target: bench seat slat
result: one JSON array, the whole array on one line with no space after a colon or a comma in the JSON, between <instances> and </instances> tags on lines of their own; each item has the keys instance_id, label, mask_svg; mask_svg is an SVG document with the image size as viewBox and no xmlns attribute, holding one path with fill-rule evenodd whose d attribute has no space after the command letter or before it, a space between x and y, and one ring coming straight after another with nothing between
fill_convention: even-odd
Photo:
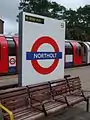
<instances>
[{"instance_id":1,"label":"bench seat slat","mask_svg":"<svg viewBox=\"0 0 90 120\"><path fill-rule=\"evenodd\" d=\"M0 95L1 103L7 108L11 111L12 111L14 116L15 120L24 120L29 117L29 118L32 117L34 118L37 114L38 116L42 114L44 117L44 113L38 110L31 108L31 106L29 104L28 96L27 92L27 88L25 87L20 87L18 88L11 89L5 90L0 92ZM8 114L4 113L4 115L5 119L9 120L9 118Z\"/></svg>"},{"instance_id":2,"label":"bench seat slat","mask_svg":"<svg viewBox=\"0 0 90 120\"><path fill-rule=\"evenodd\" d=\"M84 101L84 98L80 96L67 95L67 97L66 95L69 105L73 105L80 102Z\"/></svg>"}]
</instances>

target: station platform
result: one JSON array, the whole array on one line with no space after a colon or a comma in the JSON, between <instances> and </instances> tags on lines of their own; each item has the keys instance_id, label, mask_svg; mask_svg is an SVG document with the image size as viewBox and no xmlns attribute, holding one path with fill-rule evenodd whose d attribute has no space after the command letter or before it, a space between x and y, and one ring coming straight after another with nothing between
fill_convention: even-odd
<instances>
[{"instance_id":1,"label":"station platform","mask_svg":"<svg viewBox=\"0 0 90 120\"><path fill-rule=\"evenodd\" d=\"M90 120L90 112L86 112L86 108L84 107L86 107L85 102L83 102L75 106L68 109L62 110L64 111L59 111L59 112L47 117L43 118L43 120ZM79 76L81 80L83 89L86 90L90 90L90 66L85 66L81 67L71 68L65 69L65 75L70 74L72 76ZM18 77L16 74L15 76L7 77L0 77L0 86L4 85L4 86L8 84L8 85L11 84L18 83Z\"/></svg>"},{"instance_id":2,"label":"station platform","mask_svg":"<svg viewBox=\"0 0 90 120\"><path fill-rule=\"evenodd\" d=\"M83 67L69 68L71 69L67 68L69 69L65 69L65 74L70 74L72 76L79 76L82 84L83 89L90 90L90 66L83 66Z\"/></svg>"},{"instance_id":3,"label":"station platform","mask_svg":"<svg viewBox=\"0 0 90 120\"><path fill-rule=\"evenodd\" d=\"M0 89L6 89L13 86L17 86L18 82L18 75L12 75L10 76L4 76L0 77Z\"/></svg>"},{"instance_id":4,"label":"station platform","mask_svg":"<svg viewBox=\"0 0 90 120\"><path fill-rule=\"evenodd\" d=\"M83 67L69 68L65 69L65 75L71 74L69 75L73 76L79 76L81 80L83 89L85 89L90 90L90 66L83 66ZM0 87L10 85L18 84L18 75L12 75L10 76L6 76L0 77Z\"/></svg>"},{"instance_id":5,"label":"station platform","mask_svg":"<svg viewBox=\"0 0 90 120\"><path fill-rule=\"evenodd\" d=\"M86 111L86 107L85 109L86 105L85 107L85 102L83 102L75 106L68 109L66 109L61 112L61 111L55 114L43 119L44 120L90 120L90 112L87 112ZM84 90L90 90L90 66L82 66L84 67L71 68L65 69L65 75L69 74L73 76L79 76L82 83L82 86ZM90 107L89 106L89 111L90 111Z\"/></svg>"}]
</instances>

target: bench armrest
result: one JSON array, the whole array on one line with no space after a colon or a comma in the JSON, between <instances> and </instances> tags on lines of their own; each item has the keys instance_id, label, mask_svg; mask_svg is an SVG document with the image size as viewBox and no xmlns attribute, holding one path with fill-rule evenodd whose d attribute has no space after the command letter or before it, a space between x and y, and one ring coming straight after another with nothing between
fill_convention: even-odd
<instances>
[{"instance_id":1,"label":"bench armrest","mask_svg":"<svg viewBox=\"0 0 90 120\"><path fill-rule=\"evenodd\" d=\"M9 114L10 120L14 120L14 118L13 113L0 103L0 108L2 109Z\"/></svg>"},{"instance_id":2,"label":"bench armrest","mask_svg":"<svg viewBox=\"0 0 90 120\"><path fill-rule=\"evenodd\" d=\"M83 90L79 91L81 92L81 94L79 93L75 93L71 94L71 95L83 97L86 102L86 98Z\"/></svg>"},{"instance_id":3,"label":"bench armrest","mask_svg":"<svg viewBox=\"0 0 90 120\"><path fill-rule=\"evenodd\" d=\"M86 99L86 98L83 90L81 90L82 95L84 98L85 101Z\"/></svg>"},{"instance_id":4,"label":"bench armrest","mask_svg":"<svg viewBox=\"0 0 90 120\"><path fill-rule=\"evenodd\" d=\"M31 106L35 108L36 109L40 110L40 111L44 112L44 115L47 116L47 115L44 104L45 103L41 102L38 100L34 98L31 98L33 100L37 102L39 102L39 103L42 108L42 109L35 107L37 106L32 106L32 103L30 102ZM30 101L30 97L29 99L28 97L29 101Z\"/></svg>"},{"instance_id":5,"label":"bench armrest","mask_svg":"<svg viewBox=\"0 0 90 120\"><path fill-rule=\"evenodd\" d=\"M67 105L68 107L69 105L68 100L66 95L62 95L64 98Z\"/></svg>"}]
</instances>

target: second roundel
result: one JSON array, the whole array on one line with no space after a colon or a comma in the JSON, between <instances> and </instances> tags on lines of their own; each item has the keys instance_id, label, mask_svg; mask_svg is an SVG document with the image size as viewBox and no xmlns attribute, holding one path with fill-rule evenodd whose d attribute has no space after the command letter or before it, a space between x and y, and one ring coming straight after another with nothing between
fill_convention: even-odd
<instances>
[{"instance_id":1,"label":"second roundel","mask_svg":"<svg viewBox=\"0 0 90 120\"><path fill-rule=\"evenodd\" d=\"M16 66L16 56L9 56L9 67L13 67Z\"/></svg>"}]
</instances>

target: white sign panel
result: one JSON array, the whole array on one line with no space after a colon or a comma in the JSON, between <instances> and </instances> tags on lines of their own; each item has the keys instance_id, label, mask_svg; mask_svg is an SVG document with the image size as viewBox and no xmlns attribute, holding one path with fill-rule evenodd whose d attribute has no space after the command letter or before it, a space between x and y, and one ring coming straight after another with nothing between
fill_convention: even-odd
<instances>
[{"instance_id":1,"label":"white sign panel","mask_svg":"<svg viewBox=\"0 0 90 120\"><path fill-rule=\"evenodd\" d=\"M23 86L26 85L36 84L39 83L53 80L60 79L64 77L64 51L65 33L65 25L64 21L57 20L46 17L41 16L33 14L31 14L23 12L20 16L20 34L19 32L20 38L20 42L21 54L20 65L21 71L19 75L21 83Z\"/></svg>"},{"instance_id":2,"label":"white sign panel","mask_svg":"<svg viewBox=\"0 0 90 120\"><path fill-rule=\"evenodd\" d=\"M9 56L9 67L15 67L16 65L16 56Z\"/></svg>"}]
</instances>

